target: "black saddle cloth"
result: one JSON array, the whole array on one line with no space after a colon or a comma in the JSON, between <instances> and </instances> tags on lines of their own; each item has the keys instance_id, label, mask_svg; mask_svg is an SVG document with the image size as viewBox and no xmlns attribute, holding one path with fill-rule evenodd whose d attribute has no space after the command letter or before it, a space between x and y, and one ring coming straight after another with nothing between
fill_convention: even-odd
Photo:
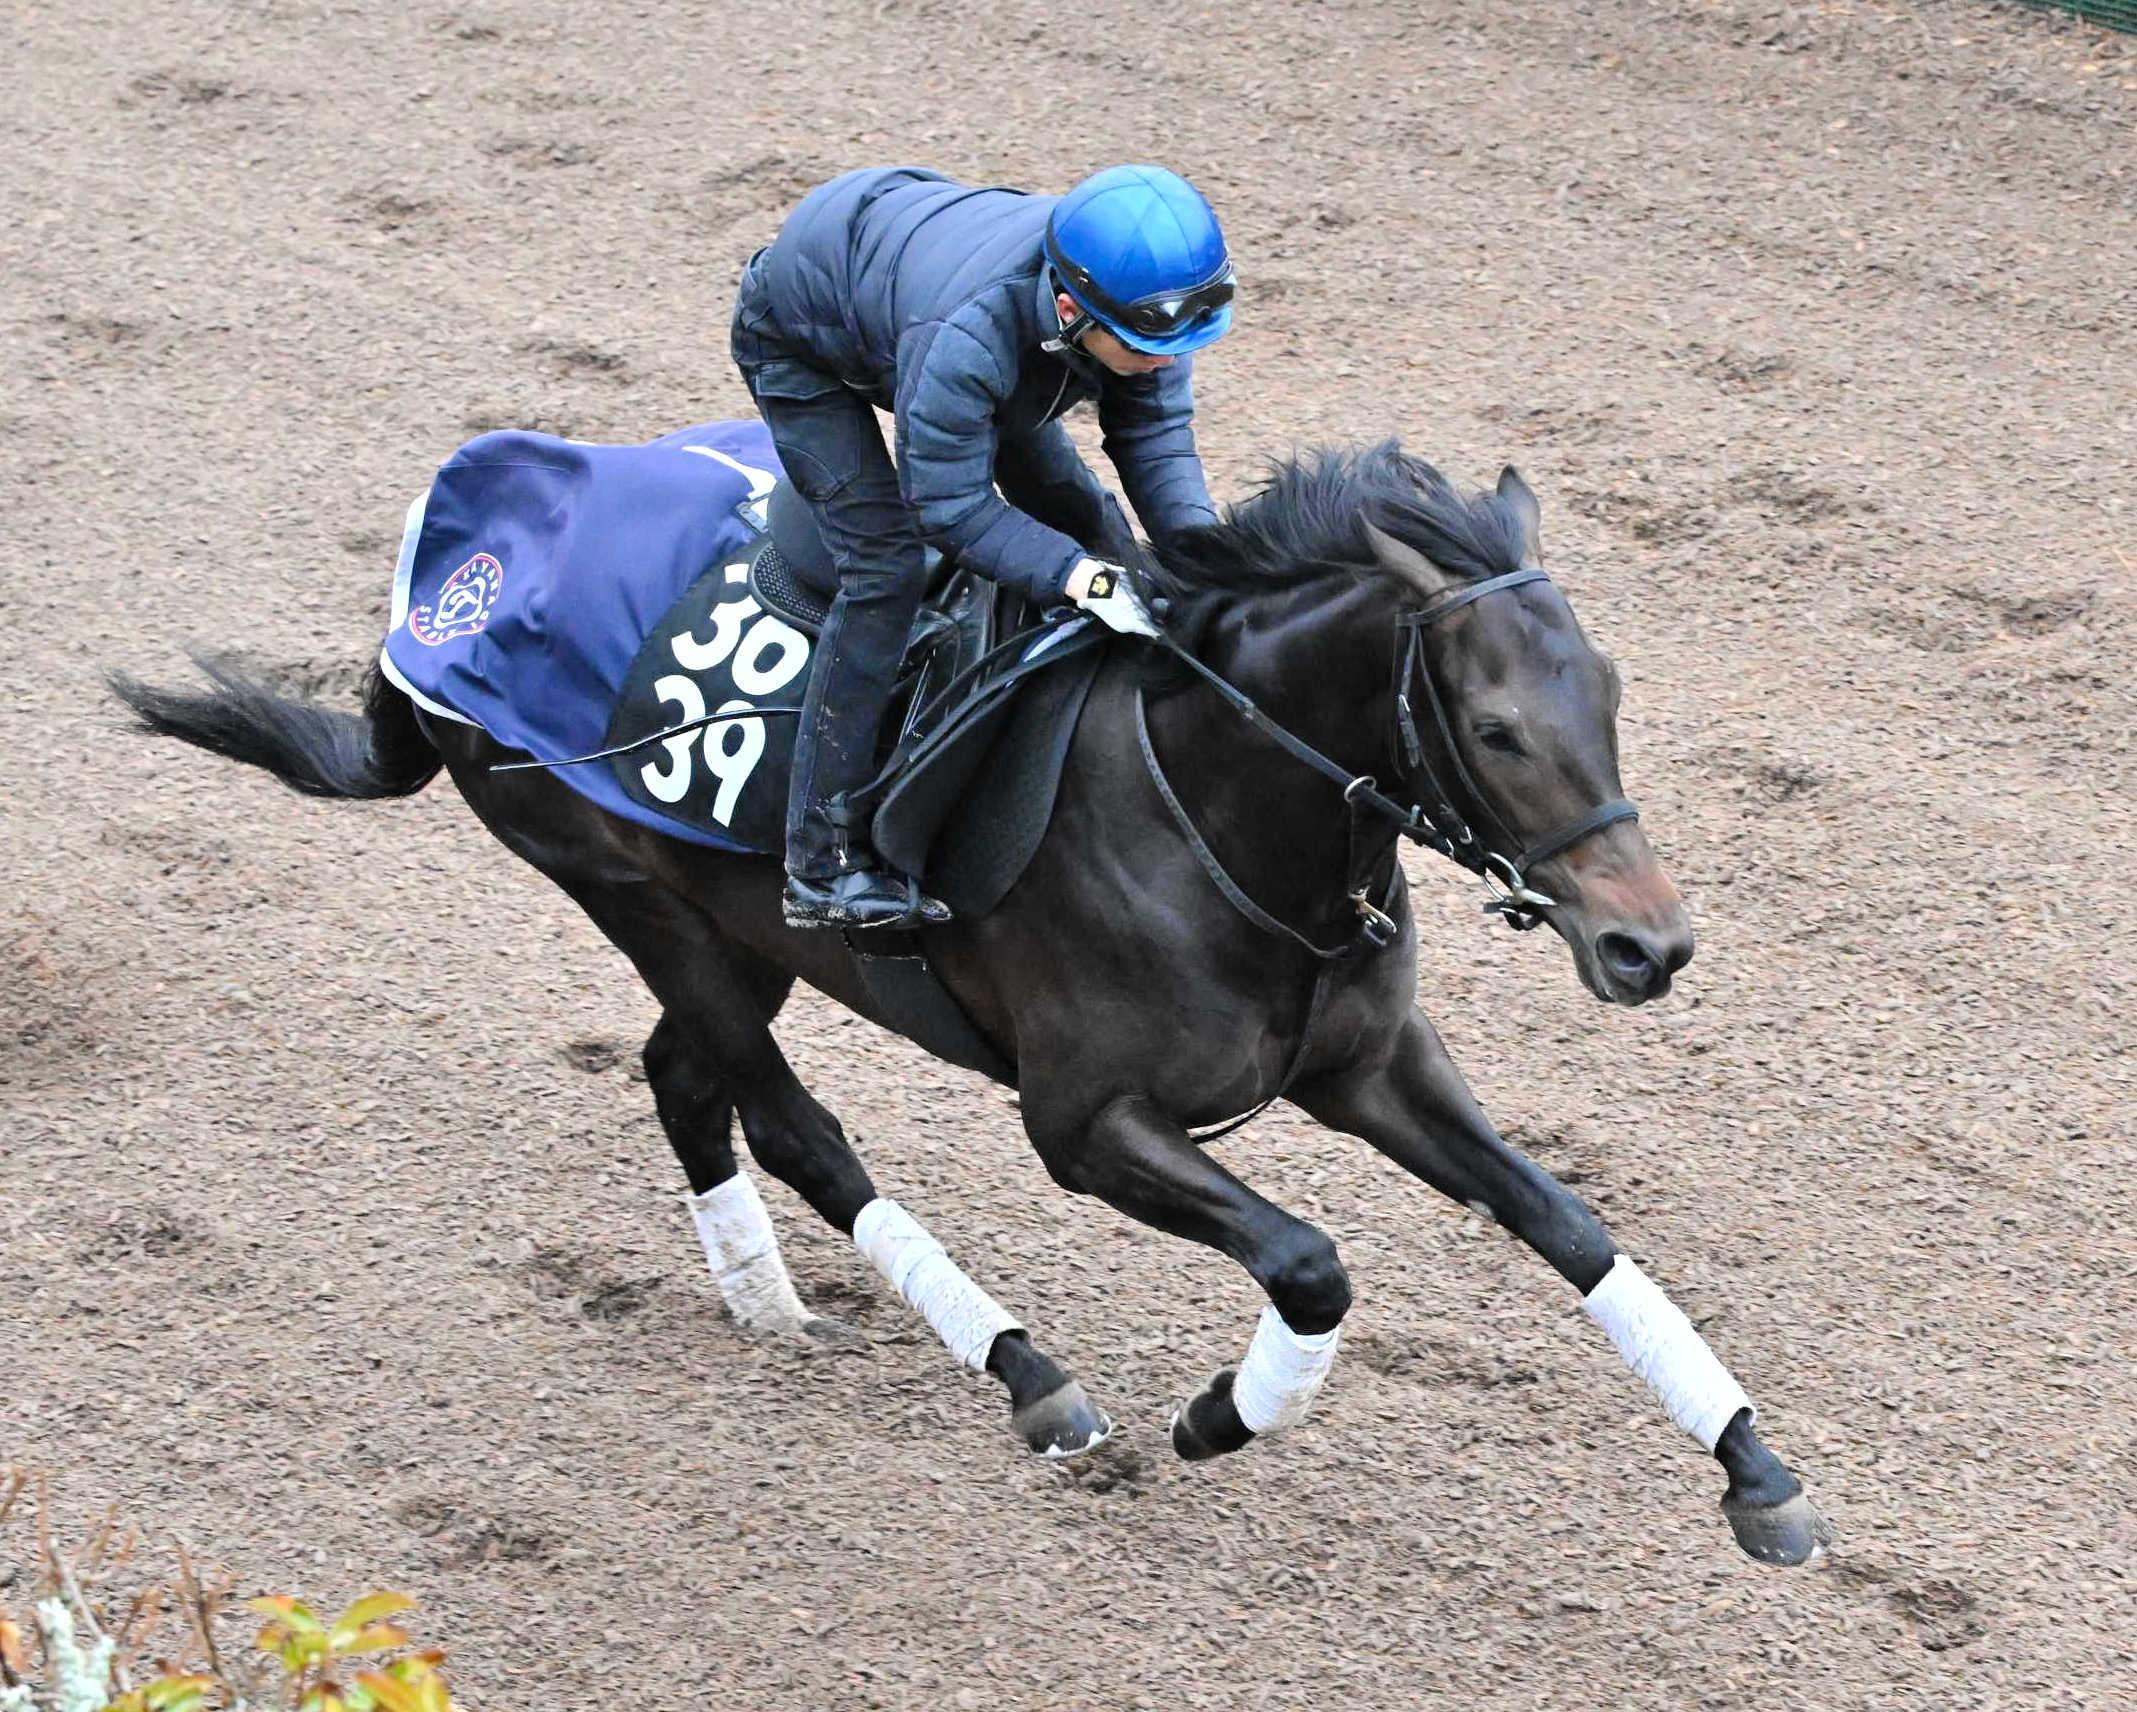
<instances>
[{"instance_id":1,"label":"black saddle cloth","mask_svg":"<svg viewBox=\"0 0 2137 1712\"><path fill-rule=\"evenodd\" d=\"M1100 626L1075 615L1034 627L1022 598L938 558L881 738L882 770L852 805L881 855L968 918L994 907L1022 873L1049 822L1063 762L1102 651ZM768 854L783 852L786 802L796 727L817 635L837 587L836 573L805 505L781 482L766 501L767 532L703 574L647 635L617 697L606 745L639 744L610 762L621 789L648 808ZM730 717L695 730L677 729L717 713Z\"/></svg>"}]
</instances>

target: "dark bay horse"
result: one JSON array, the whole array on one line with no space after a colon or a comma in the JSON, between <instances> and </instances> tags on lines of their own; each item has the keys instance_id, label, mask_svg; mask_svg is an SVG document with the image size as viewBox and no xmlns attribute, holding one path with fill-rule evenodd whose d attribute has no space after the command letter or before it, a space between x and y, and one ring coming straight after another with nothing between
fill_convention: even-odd
<instances>
[{"instance_id":1,"label":"dark bay horse","mask_svg":"<svg viewBox=\"0 0 2137 1712\"><path fill-rule=\"evenodd\" d=\"M1325 777L1175 660L1140 642L1116 641L1082 712L1047 835L1024 876L996 910L928 932L943 980L1016 1076L1026 1134L1057 1183L1238 1261L1270 1300L1241 1364L1218 1373L1175 1414L1171 1441L1189 1459L1232 1451L1302 1418L1330 1365L1352 1293L1332 1240L1228 1172L1191 1132L1282 1096L1514 1233L1570 1283L1627 1361L1727 1471L1724 1511L1743 1550L1769 1564L1811 1561L1828 1533L1798 1480L1756 1434L1750 1400L1684 1317L1575 1196L1497 1135L1414 1000L1416 938L1396 849L1402 826L1370 804L1421 803L1407 829L1501 882L1502 908L1517 925L1548 921L1596 998L1630 1007L1661 995L1693 952L1686 914L1620 787L1615 727L1619 679L1540 567L1537 501L1510 468L1492 493L1469 496L1393 445L1288 464L1224 520L1172 545L1153 566L1172 636L1304 745L1341 764ZM1034 1452L1075 1455L1111 1431L1083 1390L870 1179L833 1116L800 1085L769 1029L796 978L873 1017L839 936L782 925L778 860L714 852L614 817L543 770L493 771L523 757L471 726L423 723L405 694L373 672L362 718L280 698L218 666L207 694L113 682L145 726L268 769L300 791L337 798L409 795L443 767L493 835L560 885L631 960L664 1009L643 1050L658 1115L688 1178L698 1230L725 1301L745 1325L790 1334L822 1326L795 1296L762 1203L731 1149L735 1118L757 1163L858 1244L961 1359L1006 1385L1016 1429Z\"/></svg>"}]
</instances>

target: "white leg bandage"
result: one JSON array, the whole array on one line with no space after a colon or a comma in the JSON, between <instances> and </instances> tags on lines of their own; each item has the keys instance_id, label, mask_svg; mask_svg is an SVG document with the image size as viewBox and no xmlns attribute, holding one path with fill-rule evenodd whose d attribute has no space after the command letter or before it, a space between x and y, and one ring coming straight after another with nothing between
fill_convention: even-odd
<instances>
[{"instance_id":1,"label":"white leg bandage","mask_svg":"<svg viewBox=\"0 0 2137 1712\"><path fill-rule=\"evenodd\" d=\"M1288 1326L1274 1306L1264 1308L1246 1356L1237 1373L1233 1388L1233 1401L1243 1424L1259 1436L1294 1425L1305 1418L1335 1358L1340 1328L1302 1337Z\"/></svg>"},{"instance_id":2,"label":"white leg bandage","mask_svg":"<svg viewBox=\"0 0 2137 1712\"><path fill-rule=\"evenodd\" d=\"M738 1168L734 1176L704 1194L685 1196L710 1267L726 1306L739 1322L756 1330L786 1333L798 1332L812 1318L793 1289L766 1208L751 1178Z\"/></svg>"},{"instance_id":3,"label":"white leg bandage","mask_svg":"<svg viewBox=\"0 0 2137 1712\"><path fill-rule=\"evenodd\" d=\"M1710 1452L1737 1411L1752 1407L1747 1395L1679 1308L1626 1256L1618 1254L1609 1273L1584 1299L1585 1312L1608 1333L1623 1359L1649 1387L1677 1423Z\"/></svg>"},{"instance_id":4,"label":"white leg bandage","mask_svg":"<svg viewBox=\"0 0 2137 1712\"><path fill-rule=\"evenodd\" d=\"M893 1200L878 1197L861 1210L854 1225L854 1240L859 1248L913 1309L922 1315L956 1357L975 1372L983 1371L994 1339L1004 1332L1022 1330L1023 1326L960 1270L923 1226Z\"/></svg>"}]
</instances>

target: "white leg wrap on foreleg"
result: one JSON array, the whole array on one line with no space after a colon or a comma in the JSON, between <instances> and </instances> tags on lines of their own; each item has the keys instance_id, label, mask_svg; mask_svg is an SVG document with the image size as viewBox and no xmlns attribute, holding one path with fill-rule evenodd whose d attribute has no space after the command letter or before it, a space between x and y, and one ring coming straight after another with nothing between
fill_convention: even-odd
<instances>
[{"instance_id":1,"label":"white leg wrap on foreleg","mask_svg":"<svg viewBox=\"0 0 2137 1712\"><path fill-rule=\"evenodd\" d=\"M1259 1436L1295 1425L1306 1416L1335 1358L1341 1326L1319 1334L1301 1335L1290 1328L1273 1305L1264 1308L1246 1356L1237 1373L1233 1387L1233 1401L1242 1423Z\"/></svg>"},{"instance_id":2,"label":"white leg wrap on foreleg","mask_svg":"<svg viewBox=\"0 0 2137 1712\"><path fill-rule=\"evenodd\" d=\"M922 1315L957 1359L976 1372L985 1371L987 1357L997 1336L1025 1328L960 1269L922 1225L893 1200L878 1197L862 1209L853 1226L856 1245L913 1309Z\"/></svg>"},{"instance_id":3,"label":"white leg wrap on foreleg","mask_svg":"<svg viewBox=\"0 0 2137 1712\"><path fill-rule=\"evenodd\" d=\"M812 1318L792 1287L765 1204L749 1175L738 1168L734 1176L703 1194L685 1196L714 1279L730 1312L740 1323L758 1330L787 1333L799 1332Z\"/></svg>"},{"instance_id":4,"label":"white leg wrap on foreleg","mask_svg":"<svg viewBox=\"0 0 2137 1712\"><path fill-rule=\"evenodd\" d=\"M1584 1298L1584 1311L1609 1334L1624 1361L1650 1388L1676 1422L1710 1452L1737 1411L1753 1408L1747 1394L1709 1347L1682 1311L1627 1257L1619 1253L1606 1277Z\"/></svg>"}]
</instances>

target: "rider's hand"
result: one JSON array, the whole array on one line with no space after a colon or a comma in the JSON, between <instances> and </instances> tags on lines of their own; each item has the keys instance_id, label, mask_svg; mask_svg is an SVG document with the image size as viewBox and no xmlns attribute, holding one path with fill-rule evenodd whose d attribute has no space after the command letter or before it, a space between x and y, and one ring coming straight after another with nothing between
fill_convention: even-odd
<instances>
[{"instance_id":1,"label":"rider's hand","mask_svg":"<svg viewBox=\"0 0 2137 1712\"><path fill-rule=\"evenodd\" d=\"M1087 558L1080 560L1070 574L1065 590L1073 603L1119 633L1155 639L1160 633L1131 572L1121 566Z\"/></svg>"}]
</instances>

